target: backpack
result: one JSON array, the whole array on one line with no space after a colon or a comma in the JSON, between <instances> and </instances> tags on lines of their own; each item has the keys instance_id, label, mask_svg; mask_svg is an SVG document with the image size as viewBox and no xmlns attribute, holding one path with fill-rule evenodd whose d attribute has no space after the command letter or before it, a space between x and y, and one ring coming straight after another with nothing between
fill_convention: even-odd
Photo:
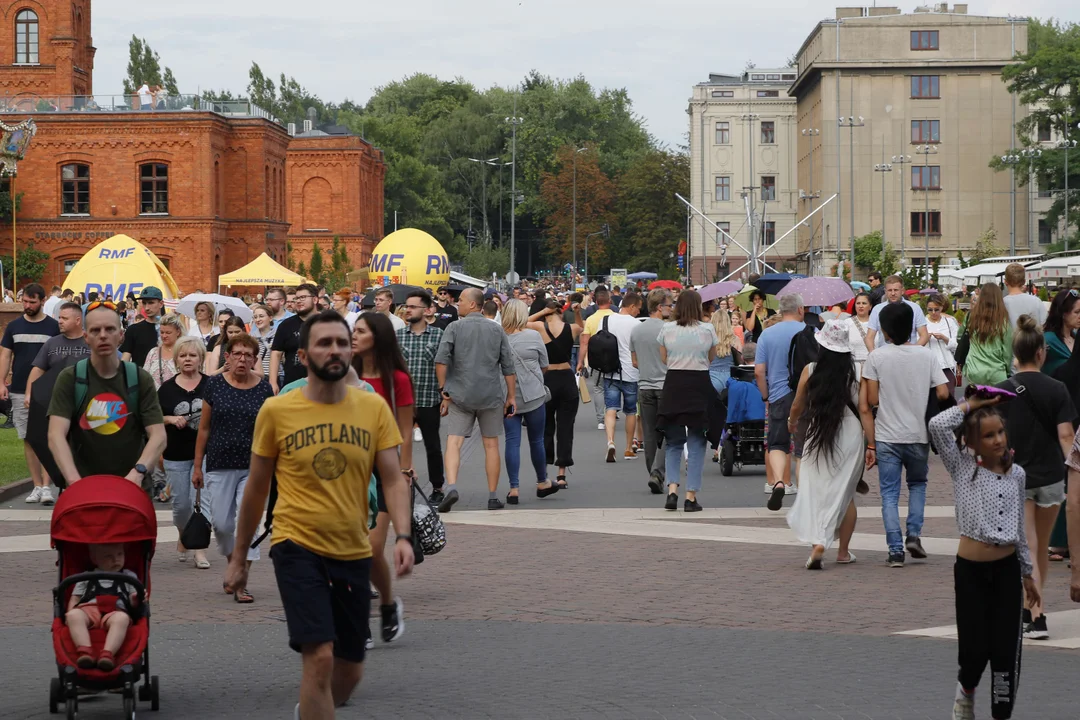
<instances>
[{"instance_id":1,"label":"backpack","mask_svg":"<svg viewBox=\"0 0 1080 720\"><path fill-rule=\"evenodd\" d=\"M126 398L131 416L139 418L139 388L138 367L132 362L122 362L126 380ZM74 406L76 415L81 412L89 390L88 385L88 375L89 359L82 359L75 364Z\"/></svg>"},{"instance_id":2,"label":"backpack","mask_svg":"<svg viewBox=\"0 0 1080 720\"><path fill-rule=\"evenodd\" d=\"M817 361L819 345L815 338L815 329L808 325L792 338L788 353L788 385L792 391L796 390L803 370L807 364Z\"/></svg>"},{"instance_id":3,"label":"backpack","mask_svg":"<svg viewBox=\"0 0 1080 720\"><path fill-rule=\"evenodd\" d=\"M621 374L621 365L618 339L608 328L609 315L602 318L602 325L595 335L589 338L587 355L590 367L594 372L603 375Z\"/></svg>"}]
</instances>

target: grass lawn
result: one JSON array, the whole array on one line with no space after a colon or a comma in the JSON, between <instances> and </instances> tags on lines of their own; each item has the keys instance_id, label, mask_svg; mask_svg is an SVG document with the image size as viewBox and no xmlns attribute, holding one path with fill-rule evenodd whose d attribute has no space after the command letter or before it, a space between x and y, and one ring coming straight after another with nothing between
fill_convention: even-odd
<instances>
[{"instance_id":1,"label":"grass lawn","mask_svg":"<svg viewBox=\"0 0 1080 720\"><path fill-rule=\"evenodd\" d=\"M30 477L24 455L23 442L18 437L15 429L0 430L0 486L4 486L22 479Z\"/></svg>"}]
</instances>

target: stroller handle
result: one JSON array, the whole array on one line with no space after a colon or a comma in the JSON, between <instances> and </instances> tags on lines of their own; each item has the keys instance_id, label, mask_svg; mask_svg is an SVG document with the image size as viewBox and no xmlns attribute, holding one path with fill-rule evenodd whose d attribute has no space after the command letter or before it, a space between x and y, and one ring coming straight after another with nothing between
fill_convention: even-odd
<instances>
[{"instance_id":1,"label":"stroller handle","mask_svg":"<svg viewBox=\"0 0 1080 720\"><path fill-rule=\"evenodd\" d=\"M143 613L146 607L145 598L146 592L145 587L141 581L126 574L120 573L97 571L89 571L67 577L53 590L54 602L54 617L63 617L62 607L64 594L67 588L83 581L95 580L111 580L118 584L123 583L134 587L137 595L138 607L138 613Z\"/></svg>"}]
</instances>

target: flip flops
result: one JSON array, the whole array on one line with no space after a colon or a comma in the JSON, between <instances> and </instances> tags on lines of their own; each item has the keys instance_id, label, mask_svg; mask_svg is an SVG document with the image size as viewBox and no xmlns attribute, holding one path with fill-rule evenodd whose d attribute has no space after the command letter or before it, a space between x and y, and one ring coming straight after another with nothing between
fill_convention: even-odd
<instances>
[{"instance_id":1,"label":"flip flops","mask_svg":"<svg viewBox=\"0 0 1080 720\"><path fill-rule=\"evenodd\" d=\"M849 558L846 560L841 560L837 559L835 562L838 564L852 564L856 562L857 558L855 554L849 551Z\"/></svg>"}]
</instances>

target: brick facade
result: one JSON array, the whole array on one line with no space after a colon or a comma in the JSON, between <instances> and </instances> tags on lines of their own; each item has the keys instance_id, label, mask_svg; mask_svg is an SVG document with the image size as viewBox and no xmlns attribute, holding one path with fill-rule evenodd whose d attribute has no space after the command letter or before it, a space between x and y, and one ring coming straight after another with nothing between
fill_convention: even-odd
<instances>
[{"instance_id":1,"label":"brick facade","mask_svg":"<svg viewBox=\"0 0 1080 720\"><path fill-rule=\"evenodd\" d=\"M83 103L59 101L59 112L34 112L39 131L20 166L15 191L22 196L16 233L21 247L30 241L51 256L43 284L59 284L66 274L65 266L80 258L93 245L119 232L132 236L154 251L169 267L182 291L215 290L218 276L242 266L264 252L284 263L287 240L294 246L293 260L307 262L315 240L328 252L336 234L345 242L355 268L365 264L383 233L383 154L359 137L334 135L293 137L280 124L253 114L190 109L98 112L76 111ZM30 109L46 94L90 93L93 52L89 34L90 0L75 3L74 19L59 16L68 3L0 0L0 95L20 95L3 108ZM38 66L14 65L17 15L25 8L33 9L39 19ZM167 167L167 212L143 212L141 168L148 163ZM88 207L64 207L62 169L66 165L86 166L88 174ZM0 229L0 252L10 253L10 225ZM0 113L0 118L12 124L26 118L27 113ZM70 37L81 11L83 36Z\"/></svg>"}]
</instances>

